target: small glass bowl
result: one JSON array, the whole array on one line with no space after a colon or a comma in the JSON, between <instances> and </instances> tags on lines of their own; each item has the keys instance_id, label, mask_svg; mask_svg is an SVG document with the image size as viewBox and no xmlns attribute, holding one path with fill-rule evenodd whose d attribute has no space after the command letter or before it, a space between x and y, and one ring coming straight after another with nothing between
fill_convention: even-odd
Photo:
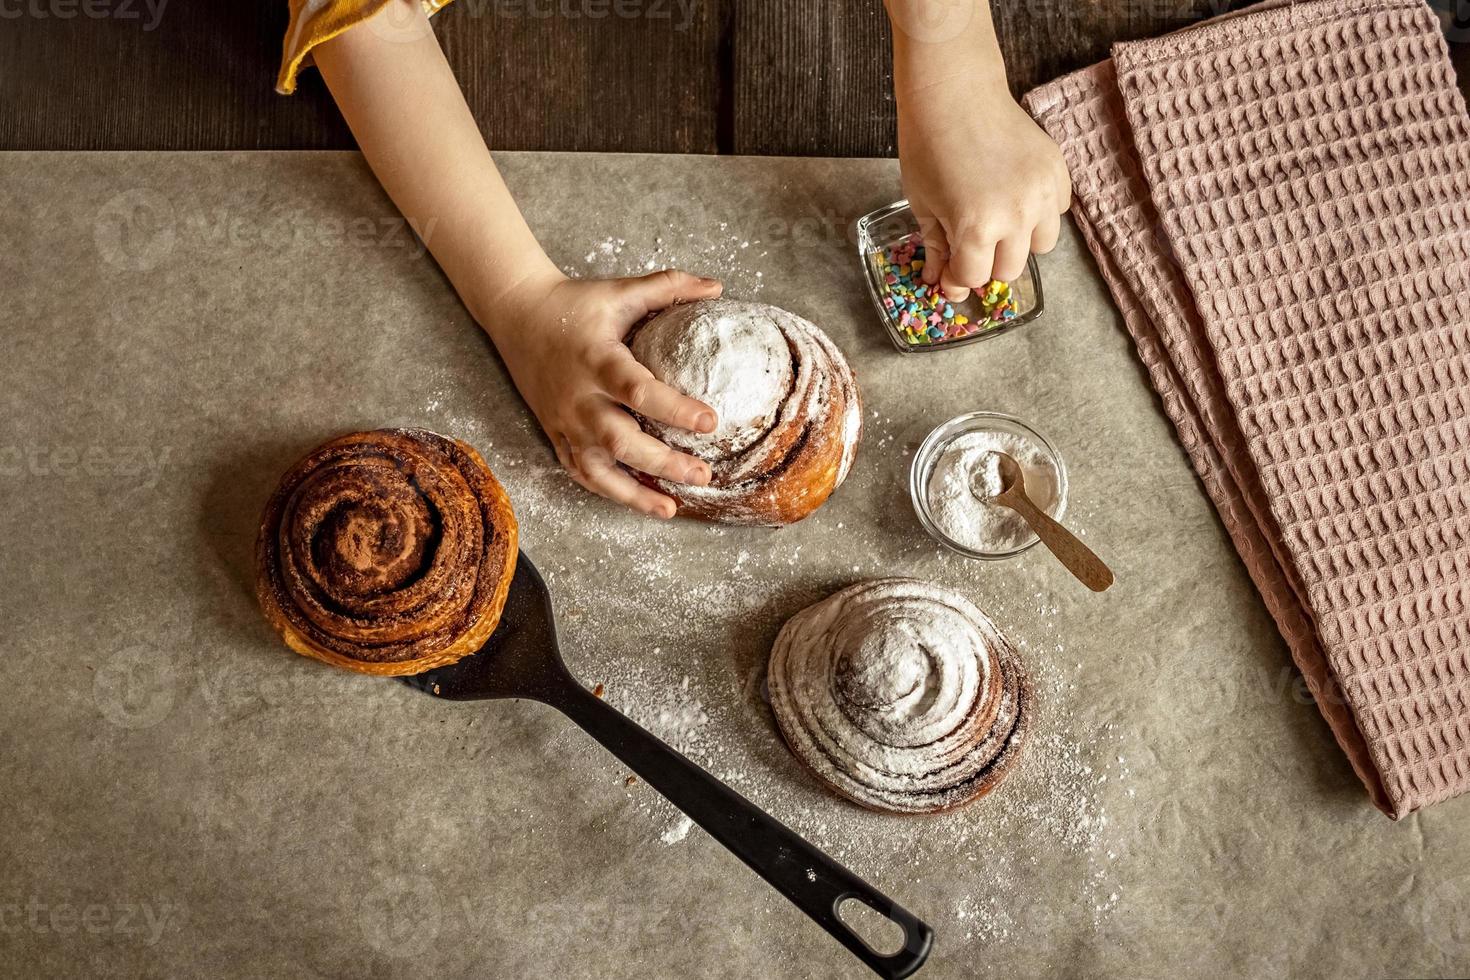
<instances>
[{"instance_id":1,"label":"small glass bowl","mask_svg":"<svg viewBox=\"0 0 1470 980\"><path fill-rule=\"evenodd\" d=\"M1005 432L1035 441L1050 458L1057 471L1057 499L1048 513L1059 522L1065 514L1068 496L1068 476L1065 461L1052 443L1033 427L1013 416L1003 413L982 411L959 415L943 423L931 431L914 455L910 473L910 492L912 505L921 524L934 539L954 551L969 558L984 560L1000 560L1016 556L1035 545L1039 539L1034 534L1023 544L1008 550L988 552L974 550L948 537L938 526L930 514L927 498L927 489L936 461L954 439L969 432L986 431Z\"/></svg>"},{"instance_id":2,"label":"small glass bowl","mask_svg":"<svg viewBox=\"0 0 1470 980\"><path fill-rule=\"evenodd\" d=\"M902 353L921 353L953 349L1001 335L1035 319L1045 311L1039 270L1034 256L1028 258L1026 271L1010 285L1019 310L1014 317L983 328L970 335L923 344L913 344L904 337L897 318L884 307L885 285L877 261L877 255L918 234L920 226L905 199L859 218L856 227L857 244L871 298L889 339ZM988 321L979 299L980 291L973 291L964 303L953 304L957 312L977 323Z\"/></svg>"}]
</instances>

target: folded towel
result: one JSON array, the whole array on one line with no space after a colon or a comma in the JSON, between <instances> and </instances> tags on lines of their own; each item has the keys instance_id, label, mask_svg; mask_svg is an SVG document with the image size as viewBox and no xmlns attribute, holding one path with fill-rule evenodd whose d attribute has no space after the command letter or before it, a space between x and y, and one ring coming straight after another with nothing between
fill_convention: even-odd
<instances>
[{"instance_id":1,"label":"folded towel","mask_svg":"<svg viewBox=\"0 0 1470 980\"><path fill-rule=\"evenodd\" d=\"M1112 60L1041 87L1026 97L1026 106L1063 149L1074 183L1074 214L1189 456L1337 739L1377 805L1395 818L1470 789L1470 301L1470 127L1437 20L1422 0L1276 0L1160 39L1115 45Z\"/></svg>"}]
</instances>

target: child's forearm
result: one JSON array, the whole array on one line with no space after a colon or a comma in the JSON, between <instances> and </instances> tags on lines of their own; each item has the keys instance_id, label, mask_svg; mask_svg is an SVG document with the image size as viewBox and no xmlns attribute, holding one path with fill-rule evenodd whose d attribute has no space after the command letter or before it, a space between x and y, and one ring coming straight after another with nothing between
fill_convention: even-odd
<instances>
[{"instance_id":1,"label":"child's forearm","mask_svg":"<svg viewBox=\"0 0 1470 980\"><path fill-rule=\"evenodd\" d=\"M898 147L904 192L918 224L925 250L924 283L939 286L952 302L961 302L992 278L1011 281L1024 271L1029 254L1052 249L1060 230L1059 215L1069 207L1070 182L1060 150L1011 96L987 0L885 0L893 26L895 97L898 113Z\"/></svg>"},{"instance_id":2,"label":"child's forearm","mask_svg":"<svg viewBox=\"0 0 1470 980\"><path fill-rule=\"evenodd\" d=\"M416 1L413 20L394 29L382 14L375 23L360 25L316 48L315 60L372 170L442 267L471 313L489 331L496 318L491 313L519 286L538 279L551 280L561 275L539 246L499 174L447 62ZM395 10L391 23L407 19Z\"/></svg>"},{"instance_id":3,"label":"child's forearm","mask_svg":"<svg viewBox=\"0 0 1470 980\"><path fill-rule=\"evenodd\" d=\"M1007 92L1005 68L991 16L988 0L884 0L893 29L894 92L900 111L920 101L924 92L963 77L970 92L978 85L984 90Z\"/></svg>"},{"instance_id":4,"label":"child's forearm","mask_svg":"<svg viewBox=\"0 0 1470 980\"><path fill-rule=\"evenodd\" d=\"M571 477L590 490L649 514L673 517L675 501L636 480L629 469L662 479L704 485L712 478L708 464L645 433L632 413L674 427L708 433L718 426L714 410L656 379L623 342L640 318L676 303L719 297L719 282L668 269L635 279L573 280L563 275L541 250L499 174L417 0L391 0L387 10L314 49L315 60L373 171L439 262L472 314L493 340L513 380Z\"/></svg>"}]
</instances>

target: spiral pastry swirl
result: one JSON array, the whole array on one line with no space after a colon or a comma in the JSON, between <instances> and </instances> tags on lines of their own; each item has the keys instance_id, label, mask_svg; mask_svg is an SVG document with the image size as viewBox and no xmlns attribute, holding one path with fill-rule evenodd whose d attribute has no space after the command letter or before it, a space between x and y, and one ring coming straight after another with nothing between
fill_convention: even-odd
<instances>
[{"instance_id":1,"label":"spiral pastry swirl","mask_svg":"<svg viewBox=\"0 0 1470 980\"><path fill-rule=\"evenodd\" d=\"M997 786L1016 760L1029 727L1034 692L1017 652L983 612L954 590L911 579L889 578L863 582L838 592L796 614L781 629L770 656L768 683L771 705L780 730L796 757L831 789L866 808L899 813L926 813L951 809L973 801Z\"/></svg>"},{"instance_id":2,"label":"spiral pastry swirl","mask_svg":"<svg viewBox=\"0 0 1470 980\"><path fill-rule=\"evenodd\" d=\"M414 674L453 662L480 648L494 630L503 608L517 556L517 527L507 496L475 449L425 430L397 429L355 433L331 440L309 453L286 473L264 510L257 543L257 595L266 617L291 648L304 655L364 673L384 675Z\"/></svg>"},{"instance_id":3,"label":"spiral pastry swirl","mask_svg":"<svg viewBox=\"0 0 1470 980\"><path fill-rule=\"evenodd\" d=\"M670 445L707 461L713 473L710 483L702 488L644 476L645 482L675 499L683 513L722 523L781 526L804 518L824 503L850 470L862 429L861 399L856 381L842 353L825 333L807 320L771 305L720 299L673 306L642 325L629 340L634 355L659 380L710 405L717 413L718 429L702 435L642 418L643 428Z\"/></svg>"}]
</instances>

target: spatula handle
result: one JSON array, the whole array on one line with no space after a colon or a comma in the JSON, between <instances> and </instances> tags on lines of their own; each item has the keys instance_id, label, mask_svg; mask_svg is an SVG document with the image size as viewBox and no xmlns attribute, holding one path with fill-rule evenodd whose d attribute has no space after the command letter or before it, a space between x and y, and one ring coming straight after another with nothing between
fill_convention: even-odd
<instances>
[{"instance_id":1,"label":"spatula handle","mask_svg":"<svg viewBox=\"0 0 1470 980\"><path fill-rule=\"evenodd\" d=\"M933 935L931 928L816 847L567 676L566 684L544 692L542 699L564 713L649 784L832 935L878 975L893 979L908 977L920 968L931 950ZM863 903L903 928L904 942L900 951L885 955L872 948L839 917L838 908L848 899Z\"/></svg>"}]
</instances>

